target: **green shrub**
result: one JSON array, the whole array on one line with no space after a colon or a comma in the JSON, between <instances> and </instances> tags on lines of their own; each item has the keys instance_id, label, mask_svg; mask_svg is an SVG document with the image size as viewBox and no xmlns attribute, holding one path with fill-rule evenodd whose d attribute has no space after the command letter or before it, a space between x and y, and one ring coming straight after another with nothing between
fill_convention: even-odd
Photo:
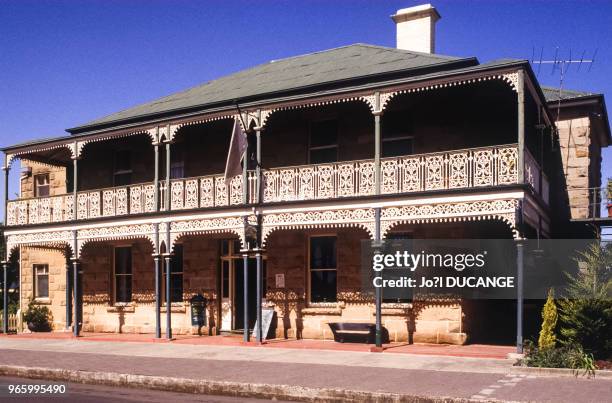
<instances>
[{"instance_id":1,"label":"green shrub","mask_svg":"<svg viewBox=\"0 0 612 403\"><path fill-rule=\"evenodd\" d=\"M30 300L27 310L23 313L23 320L27 323L30 330L37 331L51 331L51 313L48 307L37 304L34 300Z\"/></svg>"},{"instance_id":2,"label":"green shrub","mask_svg":"<svg viewBox=\"0 0 612 403\"><path fill-rule=\"evenodd\" d=\"M521 365L525 365L531 367L560 368L567 368L576 370L576 375L584 370L584 374L593 375L596 368L594 359L592 354L585 352L579 345L568 345L560 347L547 348L541 349L535 346L535 343L528 341L525 344L525 356L520 362Z\"/></svg>"},{"instance_id":3,"label":"green shrub","mask_svg":"<svg viewBox=\"0 0 612 403\"><path fill-rule=\"evenodd\" d=\"M594 243L590 248L580 254L581 270L575 275L568 275L568 284L567 295L559 301L560 333L560 341L565 345L580 345L588 353L592 353L596 359L606 359L612 356L612 246L604 247Z\"/></svg>"},{"instance_id":4,"label":"green shrub","mask_svg":"<svg viewBox=\"0 0 612 403\"><path fill-rule=\"evenodd\" d=\"M555 348L556 342L556 337L555 333L557 322L557 310L554 298L554 290L550 288L547 299L542 311L542 318L543 320L541 330L539 335L538 344L539 349Z\"/></svg>"}]
</instances>

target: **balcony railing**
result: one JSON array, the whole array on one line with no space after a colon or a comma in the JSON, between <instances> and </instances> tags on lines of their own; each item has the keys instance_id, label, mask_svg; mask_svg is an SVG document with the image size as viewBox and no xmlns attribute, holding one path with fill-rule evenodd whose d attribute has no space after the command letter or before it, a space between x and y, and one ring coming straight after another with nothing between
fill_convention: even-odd
<instances>
[{"instance_id":1,"label":"balcony railing","mask_svg":"<svg viewBox=\"0 0 612 403\"><path fill-rule=\"evenodd\" d=\"M388 158L381 159L381 193L388 194L494 186L517 183L518 149L515 144ZM73 194L11 201L7 205L7 225L18 225L49 223L73 220L77 220L156 212L154 183L78 192L75 206ZM373 159L269 169L262 172L263 183L262 198L263 203L306 200L320 200L373 195L375 191L375 168ZM235 177L227 185L222 174L200 177L170 180L170 210L178 210L239 205L243 203L243 186L241 177ZM256 203L256 172L248 172L248 203ZM166 209L165 203L167 188L165 181L161 181L159 201L161 210ZM531 157L526 166L535 163Z\"/></svg>"},{"instance_id":2,"label":"balcony railing","mask_svg":"<svg viewBox=\"0 0 612 403\"><path fill-rule=\"evenodd\" d=\"M527 150L525 153L525 181L531 185L535 192L541 196L543 200L547 205L549 204L550 188L549 182L547 177L532 155Z\"/></svg>"}]
</instances>

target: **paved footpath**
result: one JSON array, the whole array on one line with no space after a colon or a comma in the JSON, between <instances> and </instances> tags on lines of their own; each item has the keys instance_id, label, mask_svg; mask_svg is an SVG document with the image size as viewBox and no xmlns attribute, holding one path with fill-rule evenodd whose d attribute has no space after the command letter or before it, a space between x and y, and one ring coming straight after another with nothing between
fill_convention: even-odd
<instances>
[{"instance_id":1,"label":"paved footpath","mask_svg":"<svg viewBox=\"0 0 612 403\"><path fill-rule=\"evenodd\" d=\"M181 378L193 380L236 382L250 384L290 385L317 389L322 388L394 393L416 396L447 397L483 400L561 402L612 402L612 380L601 378L589 379L569 377L544 377L513 372L511 360L336 351L255 348L130 342L126 343L70 340L31 340L7 337L0 339L0 365L53 368L81 371L103 372Z\"/></svg>"}]
</instances>

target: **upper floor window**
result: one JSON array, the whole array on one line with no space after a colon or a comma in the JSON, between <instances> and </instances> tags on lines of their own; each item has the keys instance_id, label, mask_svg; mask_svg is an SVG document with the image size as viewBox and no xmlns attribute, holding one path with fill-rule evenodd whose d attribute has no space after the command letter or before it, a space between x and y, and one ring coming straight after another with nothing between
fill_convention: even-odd
<instances>
[{"instance_id":1,"label":"upper floor window","mask_svg":"<svg viewBox=\"0 0 612 403\"><path fill-rule=\"evenodd\" d=\"M34 175L35 191L35 197L44 197L49 196L50 192L50 187L49 174L46 173Z\"/></svg>"},{"instance_id":2,"label":"upper floor window","mask_svg":"<svg viewBox=\"0 0 612 403\"><path fill-rule=\"evenodd\" d=\"M33 264L34 278L34 282L35 298L49 298L49 269L47 264Z\"/></svg>"},{"instance_id":3,"label":"upper floor window","mask_svg":"<svg viewBox=\"0 0 612 403\"><path fill-rule=\"evenodd\" d=\"M392 157L405 155L409 155L413 153L414 140L412 122L410 118L405 111L394 111L386 114L384 120L382 127L382 134L381 138L382 146L382 157Z\"/></svg>"},{"instance_id":4,"label":"upper floor window","mask_svg":"<svg viewBox=\"0 0 612 403\"><path fill-rule=\"evenodd\" d=\"M129 247L116 247L114 250L114 258L115 302L126 303L132 301L132 248L128 246Z\"/></svg>"},{"instance_id":5,"label":"upper floor window","mask_svg":"<svg viewBox=\"0 0 612 403\"><path fill-rule=\"evenodd\" d=\"M131 151L127 150L119 150L115 152L114 159L114 175L113 182L114 186L121 186L130 185L132 178L132 170Z\"/></svg>"},{"instance_id":6,"label":"upper floor window","mask_svg":"<svg viewBox=\"0 0 612 403\"><path fill-rule=\"evenodd\" d=\"M316 121L311 123L310 131L309 154L309 163L314 164L336 162L338 159L338 127L337 120L325 120L323 121Z\"/></svg>"},{"instance_id":7,"label":"upper floor window","mask_svg":"<svg viewBox=\"0 0 612 403\"><path fill-rule=\"evenodd\" d=\"M185 177L185 160L184 155L185 151L182 143L176 143L173 150L171 155L170 174L170 179L179 179Z\"/></svg>"},{"instance_id":8,"label":"upper floor window","mask_svg":"<svg viewBox=\"0 0 612 403\"><path fill-rule=\"evenodd\" d=\"M310 238L310 257L309 261L310 277L310 302L337 302L337 267L336 236L315 236Z\"/></svg>"}]
</instances>

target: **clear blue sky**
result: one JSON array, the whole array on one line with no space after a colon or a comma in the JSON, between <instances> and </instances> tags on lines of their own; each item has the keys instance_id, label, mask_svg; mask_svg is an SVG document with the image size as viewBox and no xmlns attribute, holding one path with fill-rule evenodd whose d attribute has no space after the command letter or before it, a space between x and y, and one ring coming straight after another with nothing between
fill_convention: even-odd
<instances>
[{"instance_id":1,"label":"clear blue sky","mask_svg":"<svg viewBox=\"0 0 612 403\"><path fill-rule=\"evenodd\" d=\"M395 47L395 27L389 16L398 9L422 3L408 0L390 1L374 0L282 1L80 0L66 1L0 0L0 147L38 138L65 135L64 129L140 103L145 102L266 61L359 42ZM561 56L578 55L585 49L587 56L598 49L597 60L590 72L570 70L565 87L604 93L612 105L612 47L612 1L433 1L442 16L437 27L437 53L459 56L476 56L482 62L505 57L530 59L534 46L538 52L543 46L545 58L552 58L557 45ZM559 78L544 67L539 76L541 84L557 86ZM604 152L603 176L612 176L612 148ZM12 175L10 197L18 191L16 175Z\"/></svg>"}]
</instances>

